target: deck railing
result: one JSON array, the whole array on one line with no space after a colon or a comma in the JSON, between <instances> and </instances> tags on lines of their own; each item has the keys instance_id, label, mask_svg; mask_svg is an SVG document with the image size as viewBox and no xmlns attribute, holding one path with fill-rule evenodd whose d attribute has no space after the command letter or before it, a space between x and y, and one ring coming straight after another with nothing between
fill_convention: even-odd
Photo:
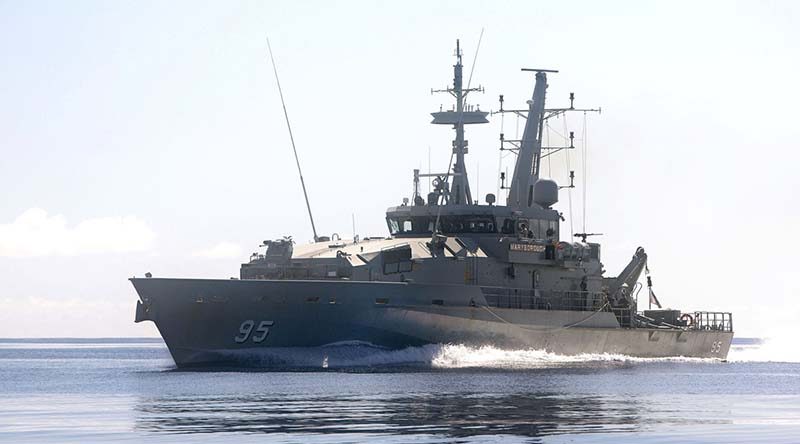
<instances>
[{"instance_id":1,"label":"deck railing","mask_svg":"<svg viewBox=\"0 0 800 444\"><path fill-rule=\"evenodd\" d=\"M623 328L634 326L634 314L630 308L613 308L607 305L607 296L601 292L575 291L542 291L496 287L480 287L489 307L502 308L544 310L591 311L599 310L613 312ZM682 315L675 324L645 325L639 322L637 326L650 326L654 328L668 328L733 332L732 314L728 312L715 312L698 311ZM690 316L692 320L686 319L686 315ZM638 318L649 319L639 315Z\"/></svg>"},{"instance_id":2,"label":"deck railing","mask_svg":"<svg viewBox=\"0 0 800 444\"><path fill-rule=\"evenodd\" d=\"M596 311L606 307L606 294L599 292L577 291L541 291L495 287L480 287L489 307L502 308L548 310L585 311Z\"/></svg>"},{"instance_id":3,"label":"deck railing","mask_svg":"<svg viewBox=\"0 0 800 444\"><path fill-rule=\"evenodd\" d=\"M733 332L732 315L730 312L706 312L696 311L692 316L693 321L689 328L695 330L711 330Z\"/></svg>"}]
</instances>

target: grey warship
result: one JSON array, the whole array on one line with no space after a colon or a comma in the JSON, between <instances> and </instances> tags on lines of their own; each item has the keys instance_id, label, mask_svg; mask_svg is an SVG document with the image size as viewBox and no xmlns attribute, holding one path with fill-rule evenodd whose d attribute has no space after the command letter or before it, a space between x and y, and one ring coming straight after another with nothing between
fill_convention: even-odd
<instances>
[{"instance_id":1,"label":"grey warship","mask_svg":"<svg viewBox=\"0 0 800 444\"><path fill-rule=\"evenodd\" d=\"M645 290L650 302L655 298L647 275L647 291L640 281L649 259L643 248L636 249L629 264L615 277L607 277L601 261L601 244L590 241L591 233L577 233L574 239L562 239L560 213L552 207L558 202L559 184L540 175L540 161L556 150L571 148L543 146L543 125L550 118L576 110L572 94L568 108L546 108L545 101L549 69L522 69L534 78L533 96L522 109L505 109L501 95L499 113L514 113L527 119L520 140L508 140L501 134L501 146L515 154L517 160L508 184L501 173L504 205L492 193L486 196L484 205L473 199L465 163L468 146L464 127L488 122L492 113L467 105L466 95L481 89L463 85L461 51L457 44L453 85L443 90L456 100L452 110L432 112L432 124L453 127L455 134L448 171L437 174L413 173L413 194L386 211L388 237L344 239L318 236L312 219L314 243L296 246L291 236L262 242L263 253L255 253L241 266L239 279L192 279L147 277L130 279L138 295L135 322L154 321L178 367L251 364L278 366L287 364L281 353L302 350L322 363L330 348L345 344L363 344L377 350L395 350L432 344L458 344L519 349L537 349L559 354L619 354L640 357L688 357L726 359L733 336L732 314L725 312L639 309L638 291ZM431 192L421 195L420 180L432 180Z\"/></svg>"}]
</instances>

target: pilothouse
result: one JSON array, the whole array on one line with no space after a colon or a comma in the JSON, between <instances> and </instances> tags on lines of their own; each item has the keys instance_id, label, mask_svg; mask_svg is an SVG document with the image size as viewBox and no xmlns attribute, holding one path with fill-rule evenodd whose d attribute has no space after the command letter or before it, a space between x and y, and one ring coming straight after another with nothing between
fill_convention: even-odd
<instances>
[{"instance_id":1,"label":"pilothouse","mask_svg":"<svg viewBox=\"0 0 800 444\"><path fill-rule=\"evenodd\" d=\"M465 125L489 123L489 113L465 104L467 95L472 92L483 92L483 88L463 87L463 66L460 45L457 41L453 86L446 89L432 91L451 94L456 102L453 110L434 112L431 124L452 126L456 136L452 144L451 168L448 172L423 174L414 169L413 181L414 191L410 206L407 199L402 206L389 208L386 217L390 235L400 237L439 234L504 235L521 234L529 238L559 242L559 222L561 215L551 207L558 202L558 185L552 180L539 177L543 149L560 150L575 147L542 147L543 125L547 119L572 111L590 112L596 109L576 109L573 105L574 95L570 95L570 108L545 109L547 74L558 71L541 69L522 69L536 73L533 96L524 110L503 110L504 98L500 96L500 113L514 113L527 119L521 140L507 140L501 133L502 149L514 152L516 159L514 171L508 191L505 205L496 205L496 195L487 194L483 205L472 197L465 161L469 143L465 138ZM423 197L420 192L420 179L432 178L432 191ZM506 179L502 173L503 185Z\"/></svg>"}]
</instances>

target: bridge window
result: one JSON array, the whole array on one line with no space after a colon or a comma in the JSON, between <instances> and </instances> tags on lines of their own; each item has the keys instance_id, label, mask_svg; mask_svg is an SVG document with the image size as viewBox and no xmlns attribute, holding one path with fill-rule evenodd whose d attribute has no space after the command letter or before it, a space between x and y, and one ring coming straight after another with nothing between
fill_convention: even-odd
<instances>
[{"instance_id":1,"label":"bridge window","mask_svg":"<svg viewBox=\"0 0 800 444\"><path fill-rule=\"evenodd\" d=\"M492 216L473 215L455 216L439 216L439 227L441 232L446 234L469 233L497 233L497 227ZM437 218L432 216L418 216L420 217L396 218L387 218L389 230L392 235L430 235L434 230Z\"/></svg>"},{"instance_id":2,"label":"bridge window","mask_svg":"<svg viewBox=\"0 0 800 444\"><path fill-rule=\"evenodd\" d=\"M519 233L524 237L529 230L531 237L537 239L558 239L558 221L541 219L517 219L505 218L500 229L502 234L510 234ZM490 226L486 225L487 229Z\"/></svg>"},{"instance_id":3,"label":"bridge window","mask_svg":"<svg viewBox=\"0 0 800 444\"><path fill-rule=\"evenodd\" d=\"M393 235L424 234L429 234L433 232L434 219L427 217L410 217L408 218L387 218L390 233Z\"/></svg>"},{"instance_id":4,"label":"bridge window","mask_svg":"<svg viewBox=\"0 0 800 444\"><path fill-rule=\"evenodd\" d=\"M543 238L548 238L557 239L559 238L558 233L558 225L557 221L541 221L543 222L547 222L547 228L544 233L541 233Z\"/></svg>"},{"instance_id":5,"label":"bridge window","mask_svg":"<svg viewBox=\"0 0 800 444\"><path fill-rule=\"evenodd\" d=\"M512 234L516 231L514 227L515 223L513 219L507 218L503 221L502 232L504 234Z\"/></svg>"}]
</instances>

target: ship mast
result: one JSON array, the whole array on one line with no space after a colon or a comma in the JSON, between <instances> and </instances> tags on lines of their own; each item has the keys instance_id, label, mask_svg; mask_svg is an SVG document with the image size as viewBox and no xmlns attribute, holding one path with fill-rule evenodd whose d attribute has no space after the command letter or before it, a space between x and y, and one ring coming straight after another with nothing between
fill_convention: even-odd
<instances>
[{"instance_id":1,"label":"ship mast","mask_svg":"<svg viewBox=\"0 0 800 444\"><path fill-rule=\"evenodd\" d=\"M508 205L514 207L530 206L533 198L533 186L538 179L542 146L542 130L545 108L545 98L547 86L546 72L558 72L550 70L529 70L536 72L534 92L532 98L528 103L529 107L526 124L524 130L511 183L510 191L508 195Z\"/></svg>"},{"instance_id":2,"label":"ship mast","mask_svg":"<svg viewBox=\"0 0 800 444\"><path fill-rule=\"evenodd\" d=\"M497 113L512 113L527 119L521 140L507 140L501 132L500 138L501 142L501 150L510 150L516 152L517 157L510 187L503 189L508 189L507 203L509 207L519 208L530 207L534 204L534 186L539 179L540 173L540 166L542 158L562 150L574 149L574 135L571 131L569 135L570 142L568 146L543 146L542 141L544 125L546 120L569 112L600 112L600 109L579 109L574 107L574 93L570 93L570 107L545 109L547 82L547 73L558 73L556 70L522 68L522 71L535 72L535 84L532 98L527 102L529 106L527 110L519 109L513 110L503 109L504 99L500 94L500 109ZM573 188L574 172L570 172L570 185L561 188ZM505 148L506 144L513 148ZM543 155L543 150L549 151Z\"/></svg>"},{"instance_id":3,"label":"ship mast","mask_svg":"<svg viewBox=\"0 0 800 444\"><path fill-rule=\"evenodd\" d=\"M453 86L442 90L432 90L432 92L445 92L451 94L456 100L455 110L432 113L434 120L430 123L452 125L456 133L456 137L452 144L453 155L455 159L452 170L452 174L447 174L452 177L452 185L446 203L452 205L472 205L473 201L464 160L465 156L468 152L468 142L464 137L464 124L489 123L486 118L488 114L465 104L465 99L469 92L476 91L483 91L483 87L473 88L463 88L463 74L462 53L460 49L460 41L457 39L456 52L457 62L454 66L454 75Z\"/></svg>"},{"instance_id":4,"label":"ship mast","mask_svg":"<svg viewBox=\"0 0 800 444\"><path fill-rule=\"evenodd\" d=\"M456 134L453 150L455 155L453 186L451 192L453 199L453 203L458 204L462 203L471 204L472 200L469 183L464 161L464 156L466 152L466 142L464 138L464 126L463 119L459 119L459 121L454 127ZM461 117L464 110L464 103L465 93L462 87L463 82L462 69L462 53L460 49L460 43L457 39L456 56L457 54L457 62L454 68L454 85L452 92L456 99L456 112Z\"/></svg>"}]
</instances>

